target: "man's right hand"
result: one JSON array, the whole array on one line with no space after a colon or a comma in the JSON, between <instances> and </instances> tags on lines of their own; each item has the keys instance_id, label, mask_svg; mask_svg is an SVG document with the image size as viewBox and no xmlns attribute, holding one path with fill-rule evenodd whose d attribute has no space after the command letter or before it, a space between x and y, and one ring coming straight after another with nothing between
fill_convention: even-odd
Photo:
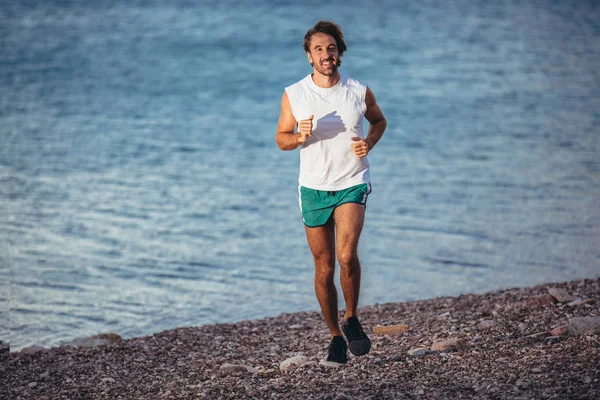
<instances>
[{"instance_id":1,"label":"man's right hand","mask_svg":"<svg viewBox=\"0 0 600 400\"><path fill-rule=\"evenodd\" d=\"M308 139L312 134L312 129L313 125L312 121L315 115L311 115L308 119L302 120L300 121L298 125L299 129L298 136L297 141L298 139L298 143L303 143L307 141Z\"/></svg>"}]
</instances>

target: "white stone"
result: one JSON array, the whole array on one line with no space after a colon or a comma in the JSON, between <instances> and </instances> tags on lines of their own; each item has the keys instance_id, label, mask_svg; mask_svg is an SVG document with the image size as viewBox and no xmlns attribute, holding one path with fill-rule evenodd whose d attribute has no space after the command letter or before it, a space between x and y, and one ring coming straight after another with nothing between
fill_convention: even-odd
<instances>
[{"instance_id":1,"label":"white stone","mask_svg":"<svg viewBox=\"0 0 600 400\"><path fill-rule=\"evenodd\" d=\"M578 298L574 300L566 304L566 305L571 307L580 305L584 304L584 301L580 298Z\"/></svg>"},{"instance_id":2,"label":"white stone","mask_svg":"<svg viewBox=\"0 0 600 400\"><path fill-rule=\"evenodd\" d=\"M313 360L303 363L301 367L304 368L306 368L312 366L318 365L318 362L316 361Z\"/></svg>"},{"instance_id":3,"label":"white stone","mask_svg":"<svg viewBox=\"0 0 600 400\"><path fill-rule=\"evenodd\" d=\"M321 365L330 368L338 368L344 365L345 364L330 361L322 360L318 363Z\"/></svg>"},{"instance_id":4,"label":"white stone","mask_svg":"<svg viewBox=\"0 0 600 400\"><path fill-rule=\"evenodd\" d=\"M280 370L281 372L285 372L291 368L293 366L294 366L298 367L311 360L307 356L298 355L289 358L280 363Z\"/></svg>"},{"instance_id":5,"label":"white stone","mask_svg":"<svg viewBox=\"0 0 600 400\"><path fill-rule=\"evenodd\" d=\"M408 351L408 355L416 358L424 356L431 352L429 348L426 348L422 347L424 348L419 348L411 349Z\"/></svg>"}]
</instances>

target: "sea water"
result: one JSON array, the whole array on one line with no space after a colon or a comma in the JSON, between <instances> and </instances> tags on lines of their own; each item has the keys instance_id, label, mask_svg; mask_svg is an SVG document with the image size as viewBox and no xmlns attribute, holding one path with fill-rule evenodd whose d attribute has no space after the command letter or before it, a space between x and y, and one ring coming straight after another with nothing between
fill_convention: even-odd
<instances>
[{"instance_id":1,"label":"sea water","mask_svg":"<svg viewBox=\"0 0 600 400\"><path fill-rule=\"evenodd\" d=\"M312 71L301 46L305 31L320 18L332 19L343 27L348 46L341 69L371 87L389 123L385 136L369 156L374 188L368 202L366 221L359 248L363 270L360 305L401 301L600 276L600 9L594 1L420 1L338 2L146 1L62 1L0 3L0 337L14 350L33 344L56 346L70 339L110 331L126 337L146 335L167 329L264 317L301 310L319 310L313 289L313 266L297 204L298 151L282 152L273 142L283 90Z\"/></svg>"}]
</instances>

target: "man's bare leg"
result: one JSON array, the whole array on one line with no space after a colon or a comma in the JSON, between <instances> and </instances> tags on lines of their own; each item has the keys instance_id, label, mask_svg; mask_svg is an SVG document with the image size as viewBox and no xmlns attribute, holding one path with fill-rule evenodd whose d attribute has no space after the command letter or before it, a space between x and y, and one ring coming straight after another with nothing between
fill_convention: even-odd
<instances>
[{"instance_id":1,"label":"man's bare leg","mask_svg":"<svg viewBox=\"0 0 600 400\"><path fill-rule=\"evenodd\" d=\"M337 239L336 249L339 262L341 267L340 272L340 278L346 305L346 309L342 329L347 340L349 350L356 356L366 355L371 349L371 341L365 333L356 315L360 289L361 271L357 248L360 235L364 223L365 205L353 203L346 203L336 208L334 212L335 227Z\"/></svg>"},{"instance_id":2,"label":"man's bare leg","mask_svg":"<svg viewBox=\"0 0 600 400\"><path fill-rule=\"evenodd\" d=\"M338 324L337 291L334 284L335 264L335 237L333 220L329 220L326 225L314 228L305 227L308 243L314 258L315 266L315 274L314 283L316 295L320 305L323 316L332 336L343 336Z\"/></svg>"},{"instance_id":3,"label":"man's bare leg","mask_svg":"<svg viewBox=\"0 0 600 400\"><path fill-rule=\"evenodd\" d=\"M360 291L361 273L361 268L358 256L358 242L364 224L365 210L365 205L354 203L346 203L336 208L334 214L337 242L336 247L338 260L341 268L340 273L340 280L346 306L344 320L357 315L357 309Z\"/></svg>"}]
</instances>

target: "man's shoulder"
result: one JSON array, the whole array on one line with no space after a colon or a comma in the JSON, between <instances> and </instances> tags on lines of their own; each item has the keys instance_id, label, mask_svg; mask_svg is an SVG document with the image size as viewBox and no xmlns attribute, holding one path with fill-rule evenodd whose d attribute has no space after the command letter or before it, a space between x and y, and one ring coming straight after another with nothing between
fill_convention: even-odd
<instances>
[{"instance_id":1,"label":"man's shoulder","mask_svg":"<svg viewBox=\"0 0 600 400\"><path fill-rule=\"evenodd\" d=\"M342 82L345 86L360 88L365 87L367 86L358 80L348 75L342 73L340 74Z\"/></svg>"},{"instance_id":2,"label":"man's shoulder","mask_svg":"<svg viewBox=\"0 0 600 400\"><path fill-rule=\"evenodd\" d=\"M309 74L293 84L286 87L285 90L297 88L306 85L306 84L307 79L312 75Z\"/></svg>"}]
</instances>

